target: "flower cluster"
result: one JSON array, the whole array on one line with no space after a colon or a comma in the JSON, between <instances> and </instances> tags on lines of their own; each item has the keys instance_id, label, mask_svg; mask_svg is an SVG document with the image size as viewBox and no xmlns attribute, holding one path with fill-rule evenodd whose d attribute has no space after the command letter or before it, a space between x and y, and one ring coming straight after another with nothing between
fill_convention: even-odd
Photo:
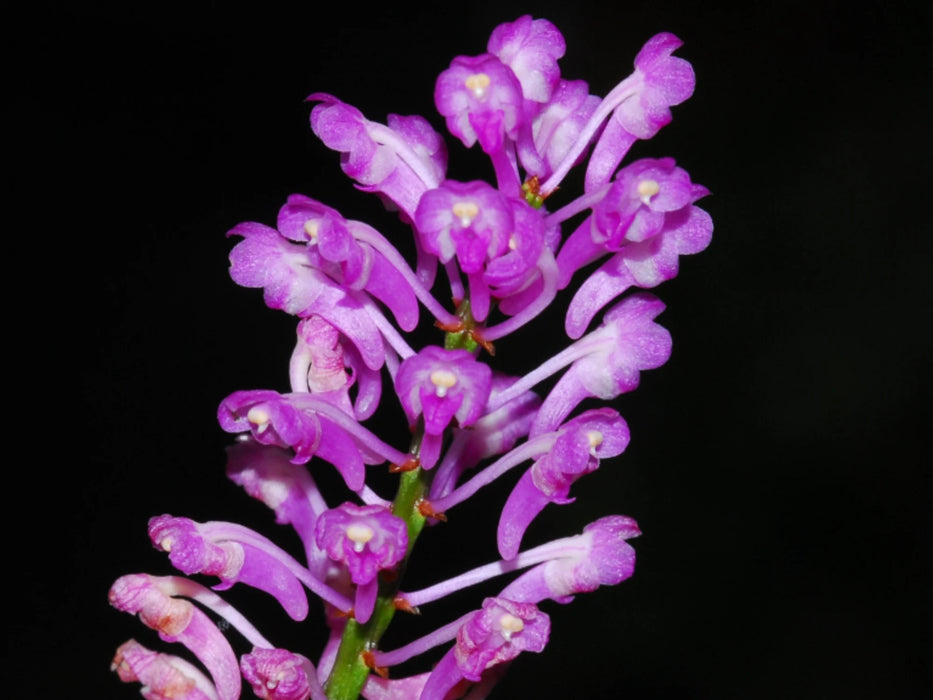
<instances>
[{"instance_id":1,"label":"flower cluster","mask_svg":"<svg viewBox=\"0 0 933 700\"><path fill-rule=\"evenodd\" d=\"M550 21L525 16L495 28L482 55L456 57L436 81L434 101L451 134L468 147L478 143L493 165L494 183L449 179L445 141L424 117L390 115L383 125L329 94L311 94L311 130L340 156L341 169L363 190L377 194L413 231L417 257L411 263L377 230L305 195L291 195L281 209L275 227L246 222L232 228L231 277L242 286L262 288L266 304L298 318L287 391L241 390L221 401L219 425L238 439L229 449L228 476L296 532L304 550L297 558L254 530L229 522L204 522L164 514L149 520L149 537L184 576L127 575L113 584L110 604L139 618L165 641L184 644L204 668L129 640L118 649L113 665L122 681L139 681L145 698L237 699L245 679L259 698L293 700L485 697L508 663L523 651L542 652L551 630L547 606L631 577L636 556L628 541L641 533L631 517L603 516L575 535L522 550L530 525L549 504L569 504L574 483L626 449L630 434L625 420L610 406L579 410L585 399L610 400L637 387L641 370L659 367L670 356L671 335L655 321L665 305L644 290L677 274L679 256L703 250L712 236L711 218L694 203L708 193L670 158L644 159L619 167L635 140L652 138L671 118L670 108L691 96L695 81L690 63L672 55L682 42L666 32L650 39L635 58L635 71L603 97L591 95L585 81L564 79L557 64L565 50L564 38ZM424 524L444 522L459 505L518 466L523 470L496 516L498 559L421 590L405 590L402 574ZM310 616L308 592L321 599L329 637L322 651L301 653L279 648L218 594L186 576L216 578L215 591L241 584L268 593L295 622ZM569 345L520 377L496 372L489 363L498 342L537 317L582 270L594 264L573 292L564 324ZM474 610L395 650L380 649L380 638L397 611L416 612L452 592L516 571L497 595L478 601ZM377 437L367 426L389 385L407 420L405 444ZM389 669L440 645L449 647L432 671L391 679ZM571 168L585 162L584 192L552 211L552 197ZM339 500L324 495L314 480L326 461L336 469L347 489ZM400 475L394 500L379 495L367 477L378 464ZM414 349L408 339L426 311L439 331L438 344ZM238 659L215 619L222 618L254 648Z\"/></svg>"}]
</instances>

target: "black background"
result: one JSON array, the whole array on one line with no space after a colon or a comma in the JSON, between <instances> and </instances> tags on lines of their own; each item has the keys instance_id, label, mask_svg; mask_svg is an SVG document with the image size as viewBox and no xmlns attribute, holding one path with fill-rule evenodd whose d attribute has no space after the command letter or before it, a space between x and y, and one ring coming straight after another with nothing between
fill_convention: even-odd
<instances>
[{"instance_id":1,"label":"black background","mask_svg":"<svg viewBox=\"0 0 933 700\"><path fill-rule=\"evenodd\" d=\"M656 139L636 145L632 157L672 155L714 194L702 202L717 225L709 250L681 261L681 274L655 291L669 306L659 320L675 338L672 359L616 403L633 429L630 450L575 486L576 504L550 509L528 534L529 544L577 532L595 516L626 512L642 526L635 578L563 606L551 605L552 641L543 654L520 657L494 698L922 698L931 689L931 487L927 404L930 386L929 74L931 11L920 2L750 2L740 9L689 2L611 3L565 2L377 6L257 3L244 10L225 3L114 8L109 4L41 5L31 18L8 21L11 198L7 205L12 365L7 429L6 630L6 691L17 697L137 697L107 670L114 647L131 636L156 647L155 634L107 605L106 591L117 576L138 570L167 575L170 564L147 543L146 520L162 511L194 518L242 520L294 547L265 511L223 478L225 436L213 417L220 399L241 388L286 389L294 322L228 280L224 232L243 219L270 223L288 193L306 193L401 239L407 231L371 197L357 192L307 127L307 94L330 91L379 121L389 112L423 114L442 130L431 99L435 79L454 55L481 53L492 27L528 12L556 23L568 42L561 72L603 95L628 72L641 44L659 30L677 33L697 74L697 91ZM493 558L498 490L427 533L412 565L412 588ZM257 592L231 592L275 643L317 654L322 640L319 614L296 626ZM498 346L500 366L519 372L561 348L560 326L550 318ZM463 593L392 629L387 647L475 607L485 589ZM452 178L488 177L482 157L450 141ZM406 443L397 415L385 415L389 441Z\"/></svg>"}]
</instances>

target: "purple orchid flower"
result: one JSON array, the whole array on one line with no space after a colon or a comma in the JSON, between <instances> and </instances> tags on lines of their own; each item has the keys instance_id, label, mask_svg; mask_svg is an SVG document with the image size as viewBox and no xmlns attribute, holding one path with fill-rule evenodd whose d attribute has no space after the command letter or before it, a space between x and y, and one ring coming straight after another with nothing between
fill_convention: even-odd
<instances>
[{"instance_id":1,"label":"purple orchid flower","mask_svg":"<svg viewBox=\"0 0 933 700\"><path fill-rule=\"evenodd\" d=\"M534 519L548 503L566 504L574 501L569 496L570 486L581 477L596 470L602 459L619 455L625 450L629 441L628 425L614 409L605 408L588 411L560 426L551 449L536 461L520 479L506 501L501 514L497 534L499 553L507 560L516 556L525 532Z\"/></svg>"},{"instance_id":2,"label":"purple orchid flower","mask_svg":"<svg viewBox=\"0 0 933 700\"><path fill-rule=\"evenodd\" d=\"M682 41L671 33L661 33L651 38L636 56L633 83L616 108L594 149L587 168L585 191L593 191L609 180L613 172L636 139L650 139L672 119L670 107L681 103L692 95L696 82L691 64L683 59L671 56L672 52L682 45Z\"/></svg>"},{"instance_id":3,"label":"purple orchid flower","mask_svg":"<svg viewBox=\"0 0 933 700\"><path fill-rule=\"evenodd\" d=\"M316 538L318 545L332 560L342 563L348 568L351 580L357 587L354 616L362 624L368 621L373 611L378 591L378 573L399 563L405 555L409 543L406 522L379 506L357 506L351 503L345 503L322 514L316 526Z\"/></svg>"},{"instance_id":4,"label":"purple orchid flower","mask_svg":"<svg viewBox=\"0 0 933 700\"><path fill-rule=\"evenodd\" d=\"M361 303L329 278L326 274L310 266L306 247L290 242L274 229L257 223L242 223L232 229L227 236L242 236L244 240L234 247L230 255L230 273L235 282L246 287L264 288L264 298L268 306L301 317L319 315L336 327L356 345L368 367L379 370L386 354L378 328Z\"/></svg>"},{"instance_id":5,"label":"purple orchid flower","mask_svg":"<svg viewBox=\"0 0 933 700\"><path fill-rule=\"evenodd\" d=\"M634 520L626 516L616 515L602 518L585 527L582 534L555 540L520 553L514 557L483 565L418 591L399 594L409 606L421 606L492 578L534 566L507 586L499 595L513 601L537 603L548 598L563 603L569 602L573 595L594 590L601 585L616 585L634 573L635 553L626 540L639 536L640 531ZM377 655L377 663L396 664L402 662L436 643L442 643L448 639L443 629L393 652L382 652Z\"/></svg>"},{"instance_id":6,"label":"purple orchid flower","mask_svg":"<svg viewBox=\"0 0 933 700\"><path fill-rule=\"evenodd\" d=\"M371 417L378 407L382 392L382 384L380 372L367 366L355 345L341 342L342 336L337 329L320 316L313 315L298 322L297 341L290 360L289 371L292 392L310 392L331 403L346 414L355 416L359 422ZM355 386L355 397L351 397L351 391Z\"/></svg>"},{"instance_id":7,"label":"purple orchid flower","mask_svg":"<svg viewBox=\"0 0 933 700\"><path fill-rule=\"evenodd\" d=\"M698 207L690 205L679 210L665 214L662 228L658 234L645 240L628 244L591 274L580 286L570 303L565 321L565 329L570 337L580 337L599 310L632 286L651 288L677 275L680 256L694 254L706 248L711 239L713 226L710 215Z\"/></svg>"},{"instance_id":8,"label":"purple orchid flower","mask_svg":"<svg viewBox=\"0 0 933 700\"><path fill-rule=\"evenodd\" d=\"M411 331L418 323L418 306L415 294L405 277L375 248L366 241L366 234L373 230L361 223L345 220L337 211L303 195L291 195L279 213L277 227L285 238L306 243L308 258L312 266L325 272L343 288L355 291L364 290L387 306L392 312L402 330Z\"/></svg>"},{"instance_id":9,"label":"purple orchid flower","mask_svg":"<svg viewBox=\"0 0 933 700\"><path fill-rule=\"evenodd\" d=\"M547 179L565 159L578 141L581 133L600 103L600 98L589 94L587 82L580 80L560 80L549 101L534 118L529 129L521 134L517 145L520 160L525 169L543 180ZM576 165L583 157L582 151L571 165Z\"/></svg>"},{"instance_id":10,"label":"purple orchid flower","mask_svg":"<svg viewBox=\"0 0 933 700\"><path fill-rule=\"evenodd\" d=\"M510 68L519 81L524 99L540 103L548 103L560 79L560 72L557 62L565 53L566 45L562 34L552 23L544 19L534 19L528 14L512 22L499 25L492 33L487 45L487 51L499 58L501 62Z\"/></svg>"},{"instance_id":11,"label":"purple orchid flower","mask_svg":"<svg viewBox=\"0 0 933 700\"><path fill-rule=\"evenodd\" d=\"M400 464L406 462L408 457L377 439L338 409L310 394L281 394L266 390L235 392L222 402L218 410L218 421L224 430L231 433L250 432L255 440L261 444L292 448L296 452L291 462L304 465L314 455L336 466L350 489L355 491L363 488L365 476L364 464L377 464L388 459Z\"/></svg>"},{"instance_id":12,"label":"purple orchid flower","mask_svg":"<svg viewBox=\"0 0 933 700\"><path fill-rule=\"evenodd\" d=\"M142 685L141 694L147 700L163 700L169 698L177 700L218 700L217 692L210 680L194 665L178 657L153 651L131 639L118 647L110 668L117 673L122 682L138 682Z\"/></svg>"},{"instance_id":13,"label":"purple orchid flower","mask_svg":"<svg viewBox=\"0 0 933 700\"><path fill-rule=\"evenodd\" d=\"M671 120L669 107L683 102L692 94L695 82L693 71L688 61L670 56L683 42L668 32L651 37L635 59L635 72L612 89L600 103L579 133L579 137L563 160L541 186L541 191L548 194L554 191L602 127L601 133L588 163L584 188L586 194L595 191L609 181L615 169L636 140L649 138ZM603 122L612 116L603 128Z\"/></svg>"},{"instance_id":14,"label":"purple orchid flower","mask_svg":"<svg viewBox=\"0 0 933 700\"><path fill-rule=\"evenodd\" d=\"M478 682L482 679L483 672L496 665L510 661L523 651L541 652L547 644L550 632L550 619L532 603L519 603L502 598L486 598L481 609L467 619L460 627L455 645L438 663L424 687L420 700L444 700L447 693L462 679Z\"/></svg>"},{"instance_id":15,"label":"purple orchid flower","mask_svg":"<svg viewBox=\"0 0 933 700\"><path fill-rule=\"evenodd\" d=\"M274 597L293 620L302 621L308 614L308 602L301 583L280 558L285 554L270 542L263 549L242 538L242 526L219 522L201 524L189 519L163 515L149 520L149 537L155 547L168 553L172 564L185 574L199 573L216 576L222 581L214 590L226 590L238 582L265 591ZM249 533L257 539L265 540L257 533Z\"/></svg>"},{"instance_id":16,"label":"purple orchid flower","mask_svg":"<svg viewBox=\"0 0 933 700\"><path fill-rule=\"evenodd\" d=\"M648 293L637 293L626 298L605 314L602 325L576 342L568 356L576 356L568 369L546 397L531 429L532 436L554 429L588 396L608 400L638 387L641 370L657 368L666 362L671 353L671 338L669 332L652 320L666 308L660 300Z\"/></svg>"},{"instance_id":17,"label":"purple orchid flower","mask_svg":"<svg viewBox=\"0 0 933 700\"><path fill-rule=\"evenodd\" d=\"M635 564L635 549L626 541L642 534L636 522L628 516L606 516L585 527L582 535L549 546L559 555L533 568L515 580L501 592L501 596L517 602L528 602L537 603L548 598L563 603L569 603L575 594L594 591L600 586L617 584L633 575Z\"/></svg>"},{"instance_id":18,"label":"purple orchid flower","mask_svg":"<svg viewBox=\"0 0 933 700\"><path fill-rule=\"evenodd\" d=\"M137 574L124 576L117 580L110 589L109 598L110 604L121 611L138 614L140 620L147 626L157 631L161 639L168 642L180 642L198 658L211 675L219 700L236 700L240 695L241 682L235 656L229 642L205 614L188 600L172 597L186 592L184 588L178 588L173 577L159 578Z\"/></svg>"},{"instance_id":19,"label":"purple orchid flower","mask_svg":"<svg viewBox=\"0 0 933 700\"><path fill-rule=\"evenodd\" d=\"M242 656L240 666L243 676L251 686L256 696L265 700L328 700L317 679L317 675L311 662L305 657L280 648L254 648L251 652Z\"/></svg>"},{"instance_id":20,"label":"purple orchid flower","mask_svg":"<svg viewBox=\"0 0 933 700\"><path fill-rule=\"evenodd\" d=\"M414 425L419 417L423 417L424 433L420 455L421 465L428 470L437 462L444 430L454 419L459 427L468 427L480 418L489 395L492 379L491 369L465 350L447 350L429 345L418 354L407 359L401 364L396 379L396 391L410 423Z\"/></svg>"},{"instance_id":21,"label":"purple orchid flower","mask_svg":"<svg viewBox=\"0 0 933 700\"><path fill-rule=\"evenodd\" d=\"M486 183L479 181L464 183L447 181L438 188L425 193L416 212L415 220L424 249L437 255L441 262L448 263L455 258L460 269L468 276L472 314L476 321L484 321L488 315L491 297L506 299L527 290L536 276L541 274L542 254L550 258L550 251L544 248L549 235L543 218L522 199L507 197ZM516 315L542 296L543 290L540 286L520 301L503 308L509 315ZM502 337L494 332L492 337Z\"/></svg>"},{"instance_id":22,"label":"purple orchid flower","mask_svg":"<svg viewBox=\"0 0 933 700\"><path fill-rule=\"evenodd\" d=\"M512 211L507 200L499 191L482 181L463 183L446 180L441 186L425 193L418 205L415 221L424 248L437 256L442 263L447 263L456 256L461 270L469 275L481 272L487 260L503 255L509 248L508 237L514 225Z\"/></svg>"},{"instance_id":23,"label":"purple orchid flower","mask_svg":"<svg viewBox=\"0 0 933 700\"><path fill-rule=\"evenodd\" d=\"M367 120L359 110L326 93L314 93L307 100L319 103L311 111L311 126L313 131L328 147L341 153L341 166L345 173L358 182L363 190L375 192L389 199L411 218L420 196L443 180L447 164L447 153L444 141L423 117L389 115L387 126Z\"/></svg>"},{"instance_id":24,"label":"purple orchid flower","mask_svg":"<svg viewBox=\"0 0 933 700\"><path fill-rule=\"evenodd\" d=\"M521 84L510 68L491 53L473 57L459 56L452 61L449 68L440 74L435 87L435 103L440 114L446 118L448 130L469 148L478 141L485 154L492 154L502 149L506 139L516 140L522 117L523 99Z\"/></svg>"},{"instance_id":25,"label":"purple orchid flower","mask_svg":"<svg viewBox=\"0 0 933 700\"><path fill-rule=\"evenodd\" d=\"M679 255L700 252L708 245L712 234L712 222L708 214L692 204L709 193L705 187L692 183L686 171L675 166L673 159L642 159L623 169L605 195L596 205L593 212L566 241L558 254L559 286L566 287L575 271L609 253L614 256L582 283L569 306L565 325L569 337L578 338L599 310L631 286L652 287L677 275Z\"/></svg>"}]
</instances>

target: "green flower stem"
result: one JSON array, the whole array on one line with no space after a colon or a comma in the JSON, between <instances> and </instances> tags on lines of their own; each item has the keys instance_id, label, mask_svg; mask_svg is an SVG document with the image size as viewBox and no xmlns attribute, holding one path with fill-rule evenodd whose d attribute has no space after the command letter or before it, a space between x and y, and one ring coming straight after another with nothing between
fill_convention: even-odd
<instances>
[{"instance_id":1,"label":"green flower stem","mask_svg":"<svg viewBox=\"0 0 933 700\"><path fill-rule=\"evenodd\" d=\"M462 300L457 309L457 315L461 320L463 326L462 330L445 333L444 344L445 349L449 350L458 349L465 349L471 352L475 352L478 347L478 343L473 339L471 334L477 325L473 318L469 298Z\"/></svg>"},{"instance_id":2,"label":"green flower stem","mask_svg":"<svg viewBox=\"0 0 933 700\"><path fill-rule=\"evenodd\" d=\"M364 652L375 648L396 613L395 600L404 571L416 540L424 527L425 519L418 509L418 504L425 492L427 484L425 471L419 468L402 474L398 491L392 507L393 513L407 523L409 543L405 558L398 568L398 575L389 580L381 575L379 594L372 617L367 623L361 625L351 618L347 622L332 672L325 686L327 697L331 700L357 700L370 672L362 657Z\"/></svg>"}]
</instances>

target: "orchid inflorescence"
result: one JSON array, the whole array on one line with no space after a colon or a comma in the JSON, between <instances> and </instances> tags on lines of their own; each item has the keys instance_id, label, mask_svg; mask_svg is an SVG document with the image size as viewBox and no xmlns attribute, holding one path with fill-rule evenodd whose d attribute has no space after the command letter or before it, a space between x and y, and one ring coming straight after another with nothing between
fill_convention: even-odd
<instances>
[{"instance_id":1,"label":"orchid inflorescence","mask_svg":"<svg viewBox=\"0 0 933 700\"><path fill-rule=\"evenodd\" d=\"M636 521L620 514L599 518L578 534L522 550L525 532L548 504L569 504L572 484L627 448L630 430L615 408L578 409L586 399L610 400L637 387L641 370L659 367L670 356L671 335L654 320L665 306L648 292L632 292L605 312L599 325L588 331L596 315L631 287L651 288L676 275L679 255L700 252L711 241L712 219L693 203L709 193L669 158L639 160L617 169L635 140L651 138L671 120L670 108L691 96L695 79L689 62L671 55L682 43L668 32L652 37L635 58L635 71L602 98L590 94L584 81L562 79L557 62L566 49L562 35L549 21L525 16L495 28L482 55L456 57L436 82L435 102L451 133L468 148L477 143L491 160L496 182L447 180L447 151L441 135L423 117L390 115L383 125L329 94L312 94L311 126L360 189L377 194L414 232L416 260L411 264L379 231L304 195L292 195L280 210L276 227L246 222L232 228L231 276L239 285L262 288L267 305L298 317L297 340L289 366L290 392L238 391L220 403L220 427L239 437L229 450L228 477L296 530L304 549L300 560L252 529L230 522L204 522L164 515L149 520L149 537L180 572L218 578L213 590L182 576L127 575L109 590L113 607L135 614L165 641L183 643L204 667L129 641L120 647L112 665L123 681L140 681L144 698L238 699L244 677L259 698L296 700L485 698L509 662L522 651L542 652L549 638L550 618L539 606L620 582L633 574ZM478 491L517 467L524 469L498 513L497 548L501 558L424 589L406 591L401 577L424 524L437 524ZM246 617L215 593L239 583L267 592L297 622L309 616L308 590L322 599L330 637L316 659L275 646ZM581 269L598 262L572 294L565 320L568 347L522 376L507 376L488 365L497 343L541 314ZM396 650L380 649L380 639L397 611L418 612L434 600L497 576L519 572L502 590L459 618ZM407 448L385 442L364 426L380 405L386 373L412 433ZM432 671L391 679L389 669L440 645L450 645ZM350 494L336 507L327 502L311 474L332 463ZM583 194L551 212L551 198L572 167L586 161ZM414 350L405 337L418 326L422 306L443 333L442 343ZM387 463L400 478L395 500L384 499L366 480L371 467ZM254 648L239 660L217 623L220 617ZM433 295L438 264L444 268L451 307ZM559 373L542 399L534 389Z\"/></svg>"}]
</instances>

